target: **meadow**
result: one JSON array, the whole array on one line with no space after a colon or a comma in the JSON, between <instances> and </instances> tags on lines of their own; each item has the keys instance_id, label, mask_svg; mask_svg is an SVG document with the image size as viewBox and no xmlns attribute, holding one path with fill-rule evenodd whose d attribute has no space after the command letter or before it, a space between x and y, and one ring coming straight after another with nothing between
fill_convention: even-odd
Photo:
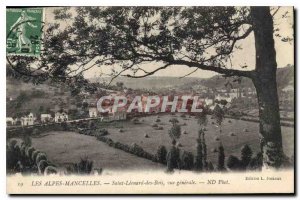
<instances>
[{"instance_id":1,"label":"meadow","mask_svg":"<svg viewBox=\"0 0 300 200\"><path fill-rule=\"evenodd\" d=\"M73 132L56 132L52 131L32 138L32 145L37 148L47 153L48 156L53 162L63 166L77 161L82 157L87 157L94 161L95 167L100 167L106 169L162 169L164 166L111 147L91 136L83 135ZM168 131L172 125L169 121L172 118L177 118L181 127L182 134L178 142L181 149L192 152L196 155L196 140L198 136L199 125L196 118L192 116L182 117L179 113L173 116L167 115L140 117L138 121L118 121L103 124L101 127L107 129L109 133L106 137L110 138L114 141L130 145L136 144L142 147L146 151L154 155L160 145L164 145L168 149L172 146ZM232 119L224 119L221 129L222 133L219 132L219 127L213 123L214 121L209 115L205 133L205 137L207 146L208 159L216 166L218 153L214 150L218 148L220 141L224 145L226 158L230 155L240 156L240 150L244 144L248 144L251 148L255 155L260 149L259 144L258 123ZM290 158L294 153L294 129L289 127L282 127L283 143L284 153ZM153 127L156 123L161 130Z\"/></svg>"}]
</instances>

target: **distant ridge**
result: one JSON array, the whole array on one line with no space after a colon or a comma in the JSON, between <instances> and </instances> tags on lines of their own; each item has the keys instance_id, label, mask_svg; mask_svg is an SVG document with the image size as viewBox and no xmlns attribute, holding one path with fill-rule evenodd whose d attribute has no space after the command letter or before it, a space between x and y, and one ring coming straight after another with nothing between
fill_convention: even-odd
<instances>
[{"instance_id":1,"label":"distant ridge","mask_svg":"<svg viewBox=\"0 0 300 200\"><path fill-rule=\"evenodd\" d=\"M126 87L134 89L154 89L179 88L183 89L197 85L205 86L206 87L219 89L223 88L230 86L234 88L241 87L247 87L254 88L253 84L251 80L247 78L241 78L240 85L233 77L227 78L222 77L222 75L216 75L210 78L187 77L183 78L173 77L168 77L154 76L142 78L141 79L124 77L118 77L111 83L114 85L118 82L123 82ZM279 88L284 88L289 84L294 83L294 65L288 65L285 67L277 69L277 84ZM99 78L90 78L89 80L92 82L104 82L108 83L110 81L110 77L103 77ZM225 84L229 82L231 84Z\"/></svg>"}]
</instances>

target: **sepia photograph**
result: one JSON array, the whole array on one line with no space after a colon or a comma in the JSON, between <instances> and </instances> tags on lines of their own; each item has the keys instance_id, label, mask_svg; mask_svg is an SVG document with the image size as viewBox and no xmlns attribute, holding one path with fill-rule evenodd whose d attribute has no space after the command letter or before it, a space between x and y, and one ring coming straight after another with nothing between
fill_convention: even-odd
<instances>
[{"instance_id":1,"label":"sepia photograph","mask_svg":"<svg viewBox=\"0 0 300 200\"><path fill-rule=\"evenodd\" d=\"M227 194L272 194L276 193L295 194L295 84L294 7L289 6L125 6L11 7L7 6L6 12L6 173L8 194Z\"/></svg>"}]
</instances>

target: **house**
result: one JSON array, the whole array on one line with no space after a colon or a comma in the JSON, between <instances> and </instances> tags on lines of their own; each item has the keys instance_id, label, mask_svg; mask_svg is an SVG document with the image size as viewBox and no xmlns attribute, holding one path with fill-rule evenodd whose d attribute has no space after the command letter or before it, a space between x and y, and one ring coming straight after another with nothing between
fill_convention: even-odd
<instances>
[{"instance_id":1,"label":"house","mask_svg":"<svg viewBox=\"0 0 300 200\"><path fill-rule=\"evenodd\" d=\"M48 122L52 120L51 114L41 114L41 122L44 123Z\"/></svg>"},{"instance_id":2,"label":"house","mask_svg":"<svg viewBox=\"0 0 300 200\"><path fill-rule=\"evenodd\" d=\"M127 114L125 110L124 111L120 111L114 112L112 116L110 117L114 120L126 120L127 118Z\"/></svg>"},{"instance_id":3,"label":"house","mask_svg":"<svg viewBox=\"0 0 300 200\"><path fill-rule=\"evenodd\" d=\"M218 101L222 100L226 100L227 102L231 102L232 101L232 97L229 96L229 97L222 95L219 94L215 96L215 100L219 100Z\"/></svg>"},{"instance_id":4,"label":"house","mask_svg":"<svg viewBox=\"0 0 300 200\"><path fill-rule=\"evenodd\" d=\"M109 118L112 120L125 120L127 119L127 115L126 108L122 107L123 108L117 108L117 110L115 112L111 109L109 113Z\"/></svg>"},{"instance_id":5,"label":"house","mask_svg":"<svg viewBox=\"0 0 300 200\"><path fill-rule=\"evenodd\" d=\"M64 112L56 112L55 115L54 121L57 122L69 121L68 120L68 114Z\"/></svg>"},{"instance_id":6,"label":"house","mask_svg":"<svg viewBox=\"0 0 300 200\"><path fill-rule=\"evenodd\" d=\"M98 111L97 113L97 108L95 107L90 107L89 110L89 116L90 118L94 118L97 117Z\"/></svg>"},{"instance_id":7,"label":"house","mask_svg":"<svg viewBox=\"0 0 300 200\"><path fill-rule=\"evenodd\" d=\"M215 100L207 98L204 100L205 104L206 105L213 105L214 101Z\"/></svg>"},{"instance_id":8,"label":"house","mask_svg":"<svg viewBox=\"0 0 300 200\"><path fill-rule=\"evenodd\" d=\"M21 117L21 125L24 126L28 126L33 125L36 118L34 117L33 113L29 113L27 116Z\"/></svg>"},{"instance_id":9,"label":"house","mask_svg":"<svg viewBox=\"0 0 300 200\"><path fill-rule=\"evenodd\" d=\"M289 85L285 87L282 89L282 91L287 92L294 92L294 87L291 85Z\"/></svg>"},{"instance_id":10,"label":"house","mask_svg":"<svg viewBox=\"0 0 300 200\"><path fill-rule=\"evenodd\" d=\"M9 126L15 125L15 120L11 117L6 117L6 125Z\"/></svg>"}]
</instances>

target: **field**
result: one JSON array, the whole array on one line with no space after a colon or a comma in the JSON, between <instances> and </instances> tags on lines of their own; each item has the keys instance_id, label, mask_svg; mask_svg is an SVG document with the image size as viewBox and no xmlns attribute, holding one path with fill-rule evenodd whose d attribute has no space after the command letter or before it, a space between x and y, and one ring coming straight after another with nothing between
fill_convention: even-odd
<instances>
[{"instance_id":1,"label":"field","mask_svg":"<svg viewBox=\"0 0 300 200\"><path fill-rule=\"evenodd\" d=\"M221 141L224 147L226 156L233 155L239 156L241 147L245 144L248 144L255 153L259 151L258 123L231 119L231 123L229 123L229 119L225 119L222 125L222 134L219 133L219 128L212 124L213 120L209 117L206 134L206 141L208 153L208 158L215 164L217 160L217 153L212 152L213 149L218 147L219 143ZM155 122L158 116L151 116L140 118L140 124L135 124L132 122L123 122L124 132L120 133L118 128L108 127L109 135L108 137L116 141L128 144L136 143L141 146L147 151L154 154L160 145L164 145L169 148L171 145L171 140L168 134L171 124L168 120L174 116L163 115L159 118L161 122ZM187 134L181 134L179 141L182 145L182 149L196 153L196 140L198 136L199 125L194 117L189 118L188 116L184 120L178 113L175 117L179 120L179 124L183 124L186 123L186 125L181 127L181 130L187 132ZM286 155L290 157L293 155L294 149L294 128L282 127L283 143L283 148ZM163 130L156 130L151 126L155 123L163 127ZM215 137L219 137L220 141L216 141ZM243 132L246 127L249 132ZM145 133L150 137L145 139ZM122 126L122 123L120 122L117 126ZM231 136L232 132L235 136Z\"/></svg>"},{"instance_id":2,"label":"field","mask_svg":"<svg viewBox=\"0 0 300 200\"><path fill-rule=\"evenodd\" d=\"M125 170L138 169L163 169L163 166L148 160L141 158L135 156L116 149L112 148L101 142L97 140L93 137L70 132L49 132L41 135L37 137L32 137L32 146L41 151L45 152L50 160L54 163L59 166L65 166L69 164L78 162L82 158L89 157L87 158L94 161L94 168L99 168L115 170L121 169Z\"/></svg>"},{"instance_id":3,"label":"field","mask_svg":"<svg viewBox=\"0 0 300 200\"><path fill-rule=\"evenodd\" d=\"M32 145L42 151L46 152L50 160L57 164L62 166L76 162L82 157L86 156L90 159L94 161L96 168L111 169L163 169L164 166L136 156L132 155L120 150L112 148L93 137L70 132L49 132L32 138ZM109 133L108 137L119 142L130 145L135 143L143 147L145 151L155 154L160 145L164 145L169 149L171 145L171 140L168 134L171 124L168 120L176 116L183 131L186 131L187 134L181 134L179 141L182 146L179 148L196 153L196 140L198 136L199 126L195 117L189 117L183 118L178 114L174 116L166 115L161 115L159 118L161 122L155 122L158 116L150 116L139 118L140 123L136 124L130 121L116 122L102 125L107 129ZM222 126L222 134L219 133L219 128L212 124L213 120L209 117L206 134L206 141L208 153L208 159L212 161L215 166L218 154L212 150L218 146L221 141L225 149L226 158L230 155L240 156L240 149L244 144L248 144L256 154L259 150L258 123L244 121L231 119L225 119ZM283 143L284 152L287 156L292 157L294 150L294 128L282 127ZM162 130L155 130L152 126L155 123L164 128ZM221 139L216 141L216 136ZM247 133L243 130L247 128ZM121 128L124 132L119 132ZM145 137L146 133L149 137Z\"/></svg>"}]
</instances>

